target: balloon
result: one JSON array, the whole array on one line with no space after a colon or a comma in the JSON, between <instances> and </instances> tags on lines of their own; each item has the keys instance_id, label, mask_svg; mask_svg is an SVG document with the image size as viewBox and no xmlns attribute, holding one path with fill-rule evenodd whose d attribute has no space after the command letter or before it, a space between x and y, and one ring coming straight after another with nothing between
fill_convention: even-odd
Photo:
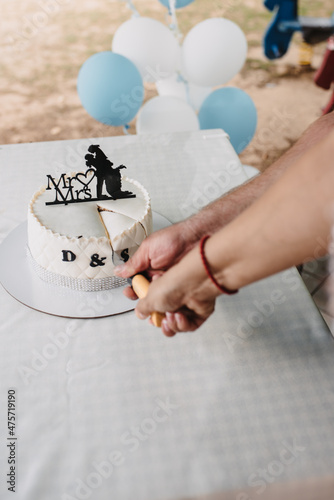
<instances>
[{"instance_id":1,"label":"balloon","mask_svg":"<svg viewBox=\"0 0 334 500\"><path fill-rule=\"evenodd\" d=\"M136 129L138 134L160 132L160 133L185 131L192 130L199 130L199 122L196 114L189 104L178 98L170 96L156 96L146 102L142 107L138 114L136 122Z\"/></svg>"},{"instance_id":2,"label":"balloon","mask_svg":"<svg viewBox=\"0 0 334 500\"><path fill-rule=\"evenodd\" d=\"M174 74L173 76L167 79L160 80L156 82L156 87L159 94L161 96L167 95L177 97L187 102L191 105L193 109L197 111L207 96L211 93L212 89L209 87L201 87L194 84L185 82L179 78L177 74Z\"/></svg>"},{"instance_id":3,"label":"balloon","mask_svg":"<svg viewBox=\"0 0 334 500\"><path fill-rule=\"evenodd\" d=\"M198 114L201 129L212 129L219 128L224 130L230 136L230 140L232 145L238 154L248 145L255 133L257 122L257 112L252 99L247 93L240 89L233 87L223 87L212 92L203 103Z\"/></svg>"},{"instance_id":4,"label":"balloon","mask_svg":"<svg viewBox=\"0 0 334 500\"><path fill-rule=\"evenodd\" d=\"M212 87L204 87L198 86L194 84L186 82L179 78L177 74L174 74L173 76L167 79L160 80L156 82L156 87L158 92L160 96L164 96L164 95L177 97L185 101L192 106L193 109L197 111L200 107L205 99L212 91Z\"/></svg>"},{"instance_id":5,"label":"balloon","mask_svg":"<svg viewBox=\"0 0 334 500\"><path fill-rule=\"evenodd\" d=\"M78 77L77 86L79 97L83 106L90 115L97 120L105 124L117 126L127 124L136 114L142 104L144 96L144 89L142 79L138 70L133 63L126 58L118 54L115 54L110 51L106 51L95 54L86 60L80 69Z\"/></svg>"},{"instance_id":6,"label":"balloon","mask_svg":"<svg viewBox=\"0 0 334 500\"><path fill-rule=\"evenodd\" d=\"M182 8L192 3L195 0L175 0L175 8L177 9ZM170 0L159 0L161 4L168 8L170 7Z\"/></svg>"},{"instance_id":7,"label":"balloon","mask_svg":"<svg viewBox=\"0 0 334 500\"><path fill-rule=\"evenodd\" d=\"M203 21L194 26L185 37L182 47L182 61L184 73L187 80L198 85L211 87L220 85L225 83L235 76L241 69L245 61L247 53L247 42L244 34L240 28L232 21L222 18L211 18Z\"/></svg>"},{"instance_id":8,"label":"balloon","mask_svg":"<svg viewBox=\"0 0 334 500\"><path fill-rule=\"evenodd\" d=\"M145 81L150 82L154 82L160 79L168 77L175 72L179 58L180 49L177 41L170 30L165 25L158 21L150 18L142 17L136 17L127 21L120 26L115 33L112 43L112 51L128 58L136 65Z\"/></svg>"}]
</instances>

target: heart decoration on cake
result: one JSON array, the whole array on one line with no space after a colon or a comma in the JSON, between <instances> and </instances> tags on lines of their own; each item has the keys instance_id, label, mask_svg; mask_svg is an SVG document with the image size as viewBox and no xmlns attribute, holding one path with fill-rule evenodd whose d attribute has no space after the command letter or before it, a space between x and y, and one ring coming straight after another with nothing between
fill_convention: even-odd
<instances>
[{"instance_id":1,"label":"heart decoration on cake","mask_svg":"<svg viewBox=\"0 0 334 500\"><path fill-rule=\"evenodd\" d=\"M76 178L83 186L88 187L88 186L93 180L95 176L95 170L91 168L84 173L80 173L82 172L77 173ZM87 181L87 177L92 171L93 175L93 176L90 177L87 182L83 181L86 180Z\"/></svg>"}]
</instances>

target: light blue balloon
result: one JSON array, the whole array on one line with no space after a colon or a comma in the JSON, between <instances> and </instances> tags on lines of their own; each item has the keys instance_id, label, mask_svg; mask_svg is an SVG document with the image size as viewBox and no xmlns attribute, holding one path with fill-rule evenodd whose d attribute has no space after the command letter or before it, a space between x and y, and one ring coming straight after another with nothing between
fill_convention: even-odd
<instances>
[{"instance_id":1,"label":"light blue balloon","mask_svg":"<svg viewBox=\"0 0 334 500\"><path fill-rule=\"evenodd\" d=\"M247 93L240 89L233 87L223 87L214 91L206 98L201 107L198 115L201 129L214 129L219 128L224 130L230 137L231 143L235 150L239 154L247 146L255 134L257 123L257 111L253 101Z\"/></svg>"},{"instance_id":2,"label":"light blue balloon","mask_svg":"<svg viewBox=\"0 0 334 500\"><path fill-rule=\"evenodd\" d=\"M123 56L110 51L106 51L95 54L86 60L80 69L77 82L77 88L79 97L83 106L90 115L98 121L108 125L118 126L128 124L134 117L143 103L144 93L143 81L138 69L130 60Z\"/></svg>"},{"instance_id":3,"label":"light blue balloon","mask_svg":"<svg viewBox=\"0 0 334 500\"><path fill-rule=\"evenodd\" d=\"M195 0L176 0L176 6L175 4L176 9L182 8L192 3ZM168 8L170 7L169 0L159 0L161 4Z\"/></svg>"}]
</instances>

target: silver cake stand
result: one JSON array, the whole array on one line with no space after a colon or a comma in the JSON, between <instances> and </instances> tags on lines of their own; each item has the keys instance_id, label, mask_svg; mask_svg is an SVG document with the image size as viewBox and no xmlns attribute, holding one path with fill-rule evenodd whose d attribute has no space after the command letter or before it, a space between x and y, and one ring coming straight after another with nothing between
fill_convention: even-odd
<instances>
[{"instance_id":1,"label":"silver cake stand","mask_svg":"<svg viewBox=\"0 0 334 500\"><path fill-rule=\"evenodd\" d=\"M6 262L5 266L0 266L0 281L7 292L19 302L35 310L49 314L63 317L84 319L105 317L130 311L134 309L134 302L126 298L123 293L124 286L96 292L85 292L73 290L62 286L58 286L47 283L38 277L28 256L27 249L27 223L25 222L15 228L5 239L0 246L0 262ZM167 227L171 224L165 217L153 211L153 231Z\"/></svg>"}]
</instances>

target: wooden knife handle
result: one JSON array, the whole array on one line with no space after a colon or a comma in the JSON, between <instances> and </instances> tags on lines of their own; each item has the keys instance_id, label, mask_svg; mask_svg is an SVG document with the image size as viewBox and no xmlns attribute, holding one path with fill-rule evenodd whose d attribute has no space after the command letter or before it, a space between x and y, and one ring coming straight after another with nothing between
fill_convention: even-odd
<instances>
[{"instance_id":1,"label":"wooden knife handle","mask_svg":"<svg viewBox=\"0 0 334 500\"><path fill-rule=\"evenodd\" d=\"M134 291L139 298L144 298L147 294L150 283L143 275L137 274L139 275L135 275L132 279L132 287ZM157 312L153 312L151 315L151 319L154 325L158 327L161 327L162 320L166 317L164 313Z\"/></svg>"}]
</instances>

